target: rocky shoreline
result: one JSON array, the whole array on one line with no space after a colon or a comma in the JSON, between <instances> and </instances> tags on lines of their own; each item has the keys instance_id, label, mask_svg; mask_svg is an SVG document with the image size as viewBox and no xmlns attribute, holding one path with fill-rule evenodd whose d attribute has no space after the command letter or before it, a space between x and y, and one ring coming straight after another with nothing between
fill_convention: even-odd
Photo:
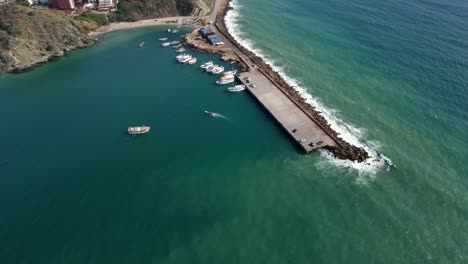
<instances>
[{"instance_id":1,"label":"rocky shoreline","mask_svg":"<svg viewBox=\"0 0 468 264\"><path fill-rule=\"evenodd\" d=\"M226 28L225 17L227 13L231 8L229 4L231 0L227 0L220 10L215 22L216 28L240 50L252 60L260 71L272 81L299 106L330 136L337 142L337 147L326 147L334 156L340 159L346 159L359 162L363 162L369 158L369 154L362 148L353 145L340 138L338 133L330 127L329 123L326 120L313 106L306 102L304 98L279 75L271 66L266 63L262 59L252 52L245 48L239 43L235 39ZM242 65L244 70L246 65Z\"/></svg>"},{"instance_id":2,"label":"rocky shoreline","mask_svg":"<svg viewBox=\"0 0 468 264\"><path fill-rule=\"evenodd\" d=\"M18 65L12 65L3 72L7 73L11 73L18 74L34 70L35 68L39 67L44 64L55 61L67 55L67 53L72 51L91 47L95 45L98 41L94 40L91 40L83 45L82 44L68 47L63 50L58 51L52 54L38 58L36 60L26 64Z\"/></svg>"}]
</instances>

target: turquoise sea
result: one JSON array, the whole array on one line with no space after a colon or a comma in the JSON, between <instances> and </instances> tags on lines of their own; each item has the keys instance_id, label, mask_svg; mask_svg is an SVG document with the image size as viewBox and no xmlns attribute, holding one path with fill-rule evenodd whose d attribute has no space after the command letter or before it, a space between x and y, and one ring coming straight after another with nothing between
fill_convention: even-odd
<instances>
[{"instance_id":1,"label":"turquoise sea","mask_svg":"<svg viewBox=\"0 0 468 264\"><path fill-rule=\"evenodd\" d=\"M96 47L72 52L66 57L23 74L0 76L0 204L0 264L100 263L448 263L468 263L468 145L468 2L459 0L370 1L366 0L236 0L228 18L231 32L271 63L317 107L346 139L367 148L377 158L382 154L397 166L387 172L373 159L364 164L337 161L324 153L302 154L269 116L247 93L231 94L213 82L218 78L201 71L198 66L176 64L174 50L161 47L158 38L165 36L175 39L178 35L167 34L166 27L110 32ZM126 127L141 124L153 127L148 134L134 137L126 135ZM209 60L221 63L215 55L192 52L201 62ZM203 109L222 114L217 118L207 118ZM141 49L136 46L143 41L147 44Z\"/></svg>"}]
</instances>

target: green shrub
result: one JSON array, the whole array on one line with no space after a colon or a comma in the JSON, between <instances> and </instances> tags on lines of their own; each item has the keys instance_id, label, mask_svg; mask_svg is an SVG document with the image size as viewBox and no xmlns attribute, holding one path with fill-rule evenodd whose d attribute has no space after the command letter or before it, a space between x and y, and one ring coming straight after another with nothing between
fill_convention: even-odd
<instances>
[{"instance_id":1,"label":"green shrub","mask_svg":"<svg viewBox=\"0 0 468 264\"><path fill-rule=\"evenodd\" d=\"M101 26L103 25L107 25L108 23L108 21L105 15L102 15L94 14L90 12L85 12L79 16L75 17L75 19L83 21L94 22Z\"/></svg>"}]
</instances>

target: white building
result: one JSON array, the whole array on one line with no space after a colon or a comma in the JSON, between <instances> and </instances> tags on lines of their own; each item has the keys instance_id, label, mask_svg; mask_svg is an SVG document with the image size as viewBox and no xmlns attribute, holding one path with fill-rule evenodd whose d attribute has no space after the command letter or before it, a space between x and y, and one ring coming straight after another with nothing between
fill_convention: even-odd
<instances>
[{"instance_id":1,"label":"white building","mask_svg":"<svg viewBox=\"0 0 468 264\"><path fill-rule=\"evenodd\" d=\"M113 0L98 0L98 6L97 4L98 9L111 9L113 6Z\"/></svg>"}]
</instances>

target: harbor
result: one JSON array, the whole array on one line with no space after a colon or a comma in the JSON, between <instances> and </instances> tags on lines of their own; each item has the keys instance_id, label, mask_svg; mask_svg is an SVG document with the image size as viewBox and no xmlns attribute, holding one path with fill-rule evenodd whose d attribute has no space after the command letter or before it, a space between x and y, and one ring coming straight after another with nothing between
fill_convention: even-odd
<instances>
[{"instance_id":1,"label":"harbor","mask_svg":"<svg viewBox=\"0 0 468 264\"><path fill-rule=\"evenodd\" d=\"M311 105L273 69L254 53L246 49L232 37L226 27L224 19L230 8L228 0L217 0L211 17L212 21L202 28L197 29L185 37L185 43L195 50L219 54L223 60L239 65L243 72L237 79L244 84L250 93L283 128L294 142L298 144L305 153L324 148L330 151L337 158L361 162L365 161L370 156L363 148L357 147L341 139L336 131L332 129L325 118ZM254 84L254 88L242 79L248 76Z\"/></svg>"}]
</instances>

